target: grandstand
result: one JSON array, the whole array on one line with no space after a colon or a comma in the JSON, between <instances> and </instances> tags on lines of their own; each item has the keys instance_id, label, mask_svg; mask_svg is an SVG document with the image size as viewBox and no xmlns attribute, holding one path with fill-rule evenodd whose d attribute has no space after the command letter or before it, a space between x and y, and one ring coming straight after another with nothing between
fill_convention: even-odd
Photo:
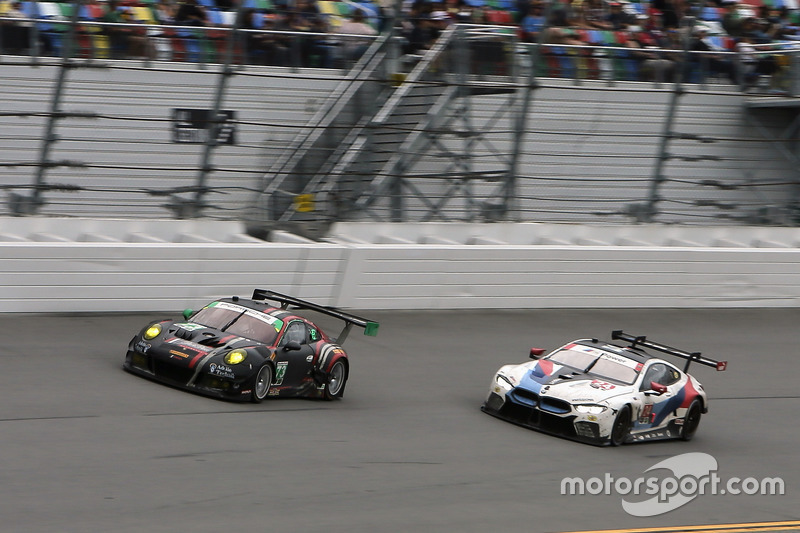
<instances>
[{"instance_id":1,"label":"grandstand","mask_svg":"<svg viewBox=\"0 0 800 533\"><path fill-rule=\"evenodd\" d=\"M788 42L764 52L787 59L786 95L745 92L737 85L673 50L676 58L693 69L680 69L681 77L644 80L632 50L622 44L625 31L578 30L592 45L522 43L510 4L484 3L484 13L505 12L507 25L451 24L431 49L403 56L402 40L385 32L357 64L325 69L317 59L284 67L248 63L241 32L296 39L298 32L236 28L233 12L206 5L222 21L207 28L159 25L158 36L148 25L100 23L89 3L76 12L69 4L37 3L36 20L42 31L61 31L62 45L72 37L73 56L8 55L2 65L4 121L1 174L7 193L6 212L14 215L173 217L210 217L245 220L258 236L275 227L289 227L318 237L330 223L342 220L409 220L627 222L796 224L796 192L794 49ZM153 40L166 39L170 46L156 46L162 56L115 60L101 55L78 28L143 27ZM340 2L319 5L323 17L344 17L352 8L378 14L375 4ZM149 24L156 20L153 4L122 4L120 8L134 11ZM277 7L264 2L246 4L266 20ZM302 35L328 40L330 33Z\"/></svg>"}]
</instances>

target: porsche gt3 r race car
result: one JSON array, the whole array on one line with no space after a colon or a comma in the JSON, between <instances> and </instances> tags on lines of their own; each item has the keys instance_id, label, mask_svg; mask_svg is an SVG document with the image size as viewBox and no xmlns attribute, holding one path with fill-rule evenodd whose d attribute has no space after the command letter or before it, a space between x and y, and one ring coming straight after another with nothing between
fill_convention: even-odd
<instances>
[{"instance_id":1,"label":"porsche gt3 r race car","mask_svg":"<svg viewBox=\"0 0 800 533\"><path fill-rule=\"evenodd\" d=\"M339 310L268 290L256 289L251 299L242 299L235 296L214 301L196 312L185 310L183 321L163 320L149 323L130 341L123 366L128 372L180 388L223 399L259 402L269 397L305 397L332 400L343 396L349 371L349 361L342 345L353 325L364 328L366 335L375 336L379 327L378 323ZM342 320L345 326L337 338L330 337L314 323L290 311L290 307L311 310ZM277 307L267 301L279 302Z\"/></svg>"},{"instance_id":2,"label":"porsche gt3 r race car","mask_svg":"<svg viewBox=\"0 0 800 533\"><path fill-rule=\"evenodd\" d=\"M678 438L689 441L698 429L701 417L708 409L707 395L699 381L687 373L692 362L724 370L728 363L707 358L698 353L690 353L615 330L611 339L623 341L629 345L616 345L593 339L575 340L540 358L545 350L536 348L531 349L532 362L501 367L493 378L488 397L482 407L484 412L519 425L593 444L606 445L619 445L630 442ZM646 348L686 360L683 370L664 360L648 354Z\"/></svg>"}]
</instances>

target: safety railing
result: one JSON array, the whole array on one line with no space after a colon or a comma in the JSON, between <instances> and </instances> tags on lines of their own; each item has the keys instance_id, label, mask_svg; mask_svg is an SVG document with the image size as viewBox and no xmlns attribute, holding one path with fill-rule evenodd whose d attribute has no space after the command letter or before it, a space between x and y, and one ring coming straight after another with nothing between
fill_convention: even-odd
<instances>
[{"instance_id":1,"label":"safety railing","mask_svg":"<svg viewBox=\"0 0 800 533\"><path fill-rule=\"evenodd\" d=\"M0 17L0 54L27 57L34 63L49 57L65 57L90 60L136 60L148 63L155 61L172 61L194 63L201 68L208 64L223 63L228 34L235 32L235 45L232 60L233 64L290 67L347 68L359 59L345 52L344 42L356 39L369 43L378 37L367 35L349 35L343 33L260 29L226 26L190 26L143 23L113 23L94 20L57 20L38 18L18 18ZM69 32L70 26L75 26L75 32Z\"/></svg>"},{"instance_id":2,"label":"safety railing","mask_svg":"<svg viewBox=\"0 0 800 533\"><path fill-rule=\"evenodd\" d=\"M238 15L234 12L226 12L223 25L199 26L164 25L149 22L129 23L114 23L82 19L53 19L51 15L26 18L0 17L0 54L27 57L32 63L48 57L66 57L90 60L128 59L146 62L169 61L193 63L202 68L209 64L222 63L228 35L235 31L235 44L231 60L233 64L293 67L348 68L358 60L344 53L342 43L348 39L360 39L367 44L378 37L340 34L333 32L303 32L230 25ZM792 95L800 92L799 41L784 41L754 45L751 52L737 52L734 39L724 36L713 36L716 50L710 52L633 46L627 36L617 38L612 37L586 44L517 43L517 58L521 67L533 66L531 59L535 57L536 76L571 80L634 81L658 84L674 82L679 72L683 82L703 87L707 84L735 85L747 90L763 90ZM489 46L489 40L486 49L472 52L475 60L498 69L503 68L507 59ZM499 30L515 34L516 27L508 26ZM70 40L69 28L74 24L75 30ZM532 51L538 47L538 57Z\"/></svg>"},{"instance_id":3,"label":"safety railing","mask_svg":"<svg viewBox=\"0 0 800 533\"><path fill-rule=\"evenodd\" d=\"M681 81L703 87L709 84L734 85L746 91L759 91L774 94L797 95L799 90L798 83L800 79L800 42L784 41L754 45L750 53L743 53L726 49L710 51L705 51L652 48L632 48L623 46L548 44L537 45L524 43L519 45L524 65L536 69L536 75L542 77L571 79L578 83L584 80L600 80L612 83L618 81L650 82L654 84L674 83L680 74ZM535 47L539 47L538 63L534 66L528 58L533 56L532 52Z\"/></svg>"}]
</instances>

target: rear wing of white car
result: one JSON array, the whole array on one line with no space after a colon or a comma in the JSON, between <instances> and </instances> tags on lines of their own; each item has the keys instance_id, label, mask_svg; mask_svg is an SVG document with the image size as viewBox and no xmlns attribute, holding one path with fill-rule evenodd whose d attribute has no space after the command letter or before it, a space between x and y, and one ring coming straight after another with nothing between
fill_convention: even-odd
<instances>
[{"instance_id":1,"label":"rear wing of white car","mask_svg":"<svg viewBox=\"0 0 800 533\"><path fill-rule=\"evenodd\" d=\"M718 361L702 356L700 352L694 352L692 353L650 341L644 336L636 336L625 333L621 330L616 330L612 332L612 340L622 340L630 343L631 348L643 347L652 349L663 353L681 358L687 360L683 372L688 372L689 367L692 362L715 368L718 371L724 371L727 367L727 361Z\"/></svg>"},{"instance_id":2,"label":"rear wing of white car","mask_svg":"<svg viewBox=\"0 0 800 533\"><path fill-rule=\"evenodd\" d=\"M344 328L336 339L336 343L342 345L353 325L361 327L365 330L364 334L368 336L376 336L379 328L379 323L374 321L351 314L334 307L325 306L273 291L264 289L255 289L252 298L254 300L270 300L279 302L282 309L287 309L290 305L300 309L308 309L337 318L345 322Z\"/></svg>"}]
</instances>

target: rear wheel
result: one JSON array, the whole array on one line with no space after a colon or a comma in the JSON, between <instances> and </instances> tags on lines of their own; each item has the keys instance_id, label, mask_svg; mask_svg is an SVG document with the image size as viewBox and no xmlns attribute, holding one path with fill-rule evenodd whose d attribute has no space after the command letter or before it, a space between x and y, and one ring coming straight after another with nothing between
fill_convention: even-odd
<instances>
[{"instance_id":1,"label":"rear wheel","mask_svg":"<svg viewBox=\"0 0 800 533\"><path fill-rule=\"evenodd\" d=\"M252 396L251 398L254 403L259 403L267 397L270 387L273 373L272 368L269 364L266 364L260 368L255 378L253 385Z\"/></svg>"},{"instance_id":2,"label":"rear wheel","mask_svg":"<svg viewBox=\"0 0 800 533\"><path fill-rule=\"evenodd\" d=\"M614 421L610 437L610 444L613 446L618 446L624 444L627 440L630 433L631 423L631 411L630 407L626 405L620 409Z\"/></svg>"},{"instance_id":3,"label":"rear wheel","mask_svg":"<svg viewBox=\"0 0 800 533\"><path fill-rule=\"evenodd\" d=\"M702 408L699 400L695 399L690 405L684 418L680 433L680 438L685 441L688 441L692 439L698 428L702 414Z\"/></svg>"},{"instance_id":4,"label":"rear wheel","mask_svg":"<svg viewBox=\"0 0 800 533\"><path fill-rule=\"evenodd\" d=\"M324 396L326 400L332 400L342 396L347 377L347 368L345 363L342 359L338 359L333 365L327 376Z\"/></svg>"}]
</instances>

